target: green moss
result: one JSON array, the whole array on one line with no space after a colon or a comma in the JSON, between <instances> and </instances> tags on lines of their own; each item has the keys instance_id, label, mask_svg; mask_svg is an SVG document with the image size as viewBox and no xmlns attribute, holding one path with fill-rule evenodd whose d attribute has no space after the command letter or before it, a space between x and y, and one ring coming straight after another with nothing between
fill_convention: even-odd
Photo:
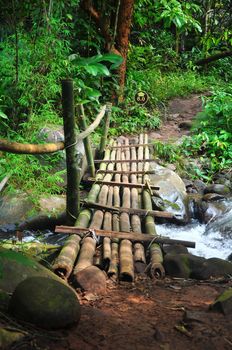
<instances>
[{"instance_id":1,"label":"green moss","mask_svg":"<svg viewBox=\"0 0 232 350\"><path fill-rule=\"evenodd\" d=\"M232 288L230 288L228 289L221 294L216 300L215 303L219 302L223 302L231 298L232 298Z\"/></svg>"}]
</instances>

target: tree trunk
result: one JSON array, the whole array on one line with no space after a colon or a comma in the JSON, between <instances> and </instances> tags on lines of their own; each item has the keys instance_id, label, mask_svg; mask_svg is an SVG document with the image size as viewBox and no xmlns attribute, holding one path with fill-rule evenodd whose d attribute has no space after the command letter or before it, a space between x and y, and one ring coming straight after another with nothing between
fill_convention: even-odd
<instances>
[{"instance_id":1,"label":"tree trunk","mask_svg":"<svg viewBox=\"0 0 232 350\"><path fill-rule=\"evenodd\" d=\"M123 91L125 83L126 71L126 65L127 57L129 42L129 38L132 18L133 10L134 0L125 0L121 2L119 10L118 23L116 39L116 47L119 51L123 58L123 62L120 67L118 71L119 71L119 78L120 92L119 101L123 99Z\"/></svg>"}]
</instances>

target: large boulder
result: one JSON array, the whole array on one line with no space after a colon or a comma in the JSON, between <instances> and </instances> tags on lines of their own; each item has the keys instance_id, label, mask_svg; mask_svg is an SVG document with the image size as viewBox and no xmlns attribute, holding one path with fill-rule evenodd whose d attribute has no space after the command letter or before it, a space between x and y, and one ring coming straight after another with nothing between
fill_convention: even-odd
<instances>
[{"instance_id":1,"label":"large boulder","mask_svg":"<svg viewBox=\"0 0 232 350\"><path fill-rule=\"evenodd\" d=\"M29 198L27 193L21 192L19 191L15 193L7 195L1 198L0 199L0 225L18 223L23 220L27 217L31 215L34 207L32 200Z\"/></svg>"},{"instance_id":2,"label":"large boulder","mask_svg":"<svg viewBox=\"0 0 232 350\"><path fill-rule=\"evenodd\" d=\"M159 186L160 188L158 192L163 201L165 210L175 214L179 215L178 220L185 222L189 222L188 203L188 198L185 185L181 178L173 171L160 165L155 162L150 162L150 170L155 172L153 174L149 174L150 180L151 185Z\"/></svg>"},{"instance_id":3,"label":"large boulder","mask_svg":"<svg viewBox=\"0 0 232 350\"><path fill-rule=\"evenodd\" d=\"M37 276L41 276L50 278L58 281L62 281L59 277L49 270L40 264L32 258L27 256L27 255L0 247L0 289L8 293L12 293L14 291L18 284L29 277Z\"/></svg>"},{"instance_id":4,"label":"large boulder","mask_svg":"<svg viewBox=\"0 0 232 350\"><path fill-rule=\"evenodd\" d=\"M80 305L76 293L67 285L59 281L45 277L41 277L37 276L28 278L21 282L16 288L11 298L9 305L9 312L18 319L35 324L37 326L48 329L52 329L63 328L78 322L80 318Z\"/></svg>"}]
</instances>

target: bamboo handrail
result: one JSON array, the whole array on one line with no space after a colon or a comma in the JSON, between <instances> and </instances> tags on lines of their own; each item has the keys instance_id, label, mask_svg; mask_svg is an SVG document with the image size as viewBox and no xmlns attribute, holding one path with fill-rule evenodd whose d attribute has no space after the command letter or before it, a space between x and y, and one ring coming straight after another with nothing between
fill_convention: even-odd
<instances>
[{"instance_id":1,"label":"bamboo handrail","mask_svg":"<svg viewBox=\"0 0 232 350\"><path fill-rule=\"evenodd\" d=\"M49 143L43 144L25 144L16 142L12 142L4 139L0 139L0 151L1 151L18 154L42 154L53 153L62 150L66 149L65 148L64 142ZM89 135L97 128L105 114L106 106L105 104L101 109L93 123L84 131L77 135L75 144L81 141L87 137ZM66 145L66 148L70 146L71 145Z\"/></svg>"}]
</instances>

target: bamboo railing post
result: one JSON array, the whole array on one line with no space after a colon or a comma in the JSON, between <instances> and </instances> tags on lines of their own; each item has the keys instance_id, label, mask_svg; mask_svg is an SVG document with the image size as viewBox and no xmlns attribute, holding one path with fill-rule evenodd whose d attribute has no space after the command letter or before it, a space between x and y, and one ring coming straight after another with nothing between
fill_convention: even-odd
<instances>
[{"instance_id":1,"label":"bamboo railing post","mask_svg":"<svg viewBox=\"0 0 232 350\"><path fill-rule=\"evenodd\" d=\"M76 140L74 108L74 101L73 82L71 79L62 80L62 96L63 118L64 129L65 143L66 159L67 177L67 194L66 205L67 221L73 223L76 219L78 215L79 204L79 180L77 159Z\"/></svg>"},{"instance_id":2,"label":"bamboo railing post","mask_svg":"<svg viewBox=\"0 0 232 350\"><path fill-rule=\"evenodd\" d=\"M106 114L105 123L104 125L103 134L100 141L99 156L101 159L103 155L106 145L107 138L110 124L110 120L112 107L112 103L107 103L106 108Z\"/></svg>"},{"instance_id":3,"label":"bamboo railing post","mask_svg":"<svg viewBox=\"0 0 232 350\"><path fill-rule=\"evenodd\" d=\"M88 135L83 141L85 149L86 156L90 172L91 176L95 177L95 168L93 155L90 140ZM79 125L81 130L84 131L87 129L87 125L84 110L83 105L80 105L79 111L80 113L78 120Z\"/></svg>"}]
</instances>

